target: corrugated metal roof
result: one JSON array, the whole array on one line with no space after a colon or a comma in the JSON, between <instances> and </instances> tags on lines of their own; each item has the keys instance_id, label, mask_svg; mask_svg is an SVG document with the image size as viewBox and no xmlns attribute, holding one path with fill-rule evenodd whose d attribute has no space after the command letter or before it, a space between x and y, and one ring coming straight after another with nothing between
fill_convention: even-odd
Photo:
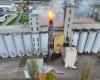
<instances>
[{"instance_id":1,"label":"corrugated metal roof","mask_svg":"<svg viewBox=\"0 0 100 80\"><path fill-rule=\"evenodd\" d=\"M75 18L74 21L75 24L93 24L97 22L91 18Z\"/></svg>"},{"instance_id":2,"label":"corrugated metal roof","mask_svg":"<svg viewBox=\"0 0 100 80\"><path fill-rule=\"evenodd\" d=\"M91 18L75 18L74 20L74 24L95 24L97 22ZM53 22L55 27L58 26L63 26L64 24L64 20L62 19L56 19L58 20L54 20L54 22ZM40 25L48 25L49 24L48 19L44 19L40 21Z\"/></svg>"}]
</instances>

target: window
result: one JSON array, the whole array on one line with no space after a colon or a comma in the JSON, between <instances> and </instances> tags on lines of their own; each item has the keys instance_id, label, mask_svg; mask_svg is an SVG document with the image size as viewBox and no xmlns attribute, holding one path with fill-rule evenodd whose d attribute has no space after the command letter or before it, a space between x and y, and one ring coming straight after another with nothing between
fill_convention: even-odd
<instances>
[{"instance_id":1,"label":"window","mask_svg":"<svg viewBox=\"0 0 100 80\"><path fill-rule=\"evenodd\" d=\"M69 20L70 22L70 18L69 16Z\"/></svg>"},{"instance_id":2,"label":"window","mask_svg":"<svg viewBox=\"0 0 100 80\"><path fill-rule=\"evenodd\" d=\"M32 18L29 19L32 20Z\"/></svg>"},{"instance_id":3,"label":"window","mask_svg":"<svg viewBox=\"0 0 100 80\"><path fill-rule=\"evenodd\" d=\"M31 27L32 32L33 31L33 27Z\"/></svg>"},{"instance_id":4,"label":"window","mask_svg":"<svg viewBox=\"0 0 100 80\"><path fill-rule=\"evenodd\" d=\"M37 30L38 32L38 28L37 26Z\"/></svg>"},{"instance_id":5,"label":"window","mask_svg":"<svg viewBox=\"0 0 100 80\"><path fill-rule=\"evenodd\" d=\"M70 9L69 14L71 14L71 10Z\"/></svg>"},{"instance_id":6,"label":"window","mask_svg":"<svg viewBox=\"0 0 100 80\"><path fill-rule=\"evenodd\" d=\"M39 47L39 42L38 45Z\"/></svg>"},{"instance_id":7,"label":"window","mask_svg":"<svg viewBox=\"0 0 100 80\"><path fill-rule=\"evenodd\" d=\"M68 23L68 27L69 29L69 25Z\"/></svg>"},{"instance_id":8,"label":"window","mask_svg":"<svg viewBox=\"0 0 100 80\"><path fill-rule=\"evenodd\" d=\"M32 45L35 46L35 43Z\"/></svg>"},{"instance_id":9,"label":"window","mask_svg":"<svg viewBox=\"0 0 100 80\"><path fill-rule=\"evenodd\" d=\"M33 43L35 41L33 37Z\"/></svg>"},{"instance_id":10,"label":"window","mask_svg":"<svg viewBox=\"0 0 100 80\"><path fill-rule=\"evenodd\" d=\"M35 19L38 20L38 18Z\"/></svg>"},{"instance_id":11,"label":"window","mask_svg":"<svg viewBox=\"0 0 100 80\"><path fill-rule=\"evenodd\" d=\"M32 21L31 24L32 26Z\"/></svg>"},{"instance_id":12,"label":"window","mask_svg":"<svg viewBox=\"0 0 100 80\"><path fill-rule=\"evenodd\" d=\"M36 25L38 25L38 22L36 22Z\"/></svg>"},{"instance_id":13,"label":"window","mask_svg":"<svg viewBox=\"0 0 100 80\"><path fill-rule=\"evenodd\" d=\"M37 41L39 41L39 38L37 38Z\"/></svg>"},{"instance_id":14,"label":"window","mask_svg":"<svg viewBox=\"0 0 100 80\"><path fill-rule=\"evenodd\" d=\"M67 34L68 36L68 31Z\"/></svg>"},{"instance_id":15,"label":"window","mask_svg":"<svg viewBox=\"0 0 100 80\"><path fill-rule=\"evenodd\" d=\"M39 52L39 47L38 50Z\"/></svg>"}]
</instances>

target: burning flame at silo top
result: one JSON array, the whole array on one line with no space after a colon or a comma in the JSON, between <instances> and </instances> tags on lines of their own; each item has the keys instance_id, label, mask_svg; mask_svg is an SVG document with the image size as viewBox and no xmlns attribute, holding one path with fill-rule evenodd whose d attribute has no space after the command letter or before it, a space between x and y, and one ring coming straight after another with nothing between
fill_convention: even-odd
<instances>
[{"instance_id":1,"label":"burning flame at silo top","mask_svg":"<svg viewBox=\"0 0 100 80\"><path fill-rule=\"evenodd\" d=\"M49 21L53 21L54 17L54 14L52 10L49 10L48 13L48 19Z\"/></svg>"}]
</instances>

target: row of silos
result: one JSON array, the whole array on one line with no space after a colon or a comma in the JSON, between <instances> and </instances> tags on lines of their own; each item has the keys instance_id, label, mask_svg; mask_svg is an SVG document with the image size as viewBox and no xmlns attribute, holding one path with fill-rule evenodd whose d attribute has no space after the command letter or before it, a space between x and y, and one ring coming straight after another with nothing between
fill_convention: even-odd
<instances>
[{"instance_id":1,"label":"row of silos","mask_svg":"<svg viewBox=\"0 0 100 80\"><path fill-rule=\"evenodd\" d=\"M17 33L15 34L0 34L0 55L2 58L13 57L17 57L17 56L21 57L25 55L30 56L35 53L37 54L35 55L39 55L40 53L40 47L43 47L43 50L47 51L46 52L47 55L48 48L47 50L48 40L47 42L48 38L48 33L43 34L39 35L40 34L25 33ZM44 53L41 54L46 55Z\"/></svg>"},{"instance_id":2,"label":"row of silos","mask_svg":"<svg viewBox=\"0 0 100 80\"><path fill-rule=\"evenodd\" d=\"M72 44L72 45L77 47L77 49L78 53L98 53L100 50L100 30L93 30L95 29L88 30L82 29L84 30L73 30Z\"/></svg>"}]
</instances>

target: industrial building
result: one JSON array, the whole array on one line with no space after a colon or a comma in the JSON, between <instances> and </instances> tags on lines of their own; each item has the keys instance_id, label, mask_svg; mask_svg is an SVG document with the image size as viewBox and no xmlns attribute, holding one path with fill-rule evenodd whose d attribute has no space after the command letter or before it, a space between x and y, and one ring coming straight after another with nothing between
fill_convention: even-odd
<instances>
[{"instance_id":1,"label":"industrial building","mask_svg":"<svg viewBox=\"0 0 100 80\"><path fill-rule=\"evenodd\" d=\"M15 12L16 14L17 9L15 4L14 4L12 0L0 0L0 22L2 22L6 20L8 15L9 14L11 13L9 12ZM8 2L9 2L9 3L8 4Z\"/></svg>"},{"instance_id":2,"label":"industrial building","mask_svg":"<svg viewBox=\"0 0 100 80\"><path fill-rule=\"evenodd\" d=\"M15 57L19 56L21 57L25 55L30 56L34 54L38 55L42 54L43 55L47 55L48 53L48 46L49 44L48 39L49 33L48 35L49 24L47 19L42 19L38 13L34 13L34 10L32 14L31 12L29 15L29 24L25 25L9 26L0 26L0 56L3 58L11 57ZM60 37L54 37L54 52L59 53L60 50L63 44L63 43L67 41L66 38L67 34L71 37L70 41L71 45L76 46L78 53L98 53L100 50L100 42L99 44L100 38L100 23L98 23L92 19L90 18L74 18L74 15L75 7L72 5L67 4L67 6L65 6L65 19L58 19L60 20L54 19L53 29L54 33L59 33L58 31L60 31L61 35ZM58 44L55 42L59 39ZM60 39L58 38L62 38L60 42ZM56 35L60 36L58 34ZM64 31L64 35L63 33ZM68 32L70 33L67 33Z\"/></svg>"},{"instance_id":3,"label":"industrial building","mask_svg":"<svg viewBox=\"0 0 100 80\"><path fill-rule=\"evenodd\" d=\"M1 47L0 45L0 51L2 58L13 57L20 56L20 57L25 55L29 56L33 54L33 53L37 55L39 55L41 53L42 55L42 52L44 56L45 55L48 53L48 35L47 30L48 32L48 27L46 26L40 27L39 24L40 24L39 21L39 16L35 14L33 14L29 16L31 17L30 22L34 22L29 24L31 25L25 25L9 26L1 26L0 29L0 37L1 35L0 39L1 37L0 41L1 39L0 43ZM31 21L32 20L34 21Z\"/></svg>"}]
</instances>

